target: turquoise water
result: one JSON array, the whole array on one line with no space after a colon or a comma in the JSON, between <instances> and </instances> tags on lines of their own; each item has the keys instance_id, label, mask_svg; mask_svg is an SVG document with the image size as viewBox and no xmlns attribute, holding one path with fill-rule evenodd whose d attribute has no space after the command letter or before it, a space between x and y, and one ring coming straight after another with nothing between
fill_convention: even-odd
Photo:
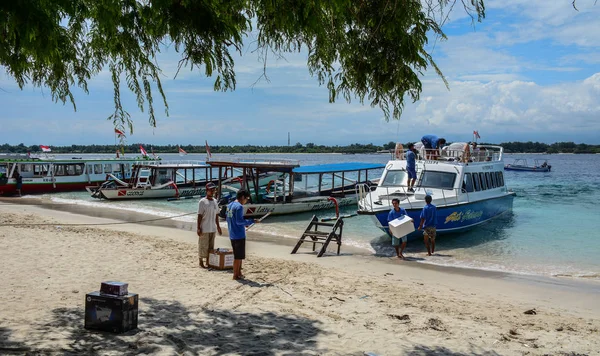
<instances>
[{"instance_id":1,"label":"turquoise water","mask_svg":"<svg viewBox=\"0 0 600 356\"><path fill-rule=\"evenodd\" d=\"M600 280L600 216L597 206L600 198L600 155L570 155L507 155L504 163L511 163L514 158L525 158L532 163L535 158L549 159L552 169L550 173L505 172L505 179L509 188L516 192L513 211L466 233L440 237L437 242L437 256L426 257L422 243L412 241L407 248L407 255L422 263L529 274L580 277ZM159 216L172 216L195 212L197 203L195 199L172 202L161 200L142 200L126 202L101 201L90 198L87 193L78 192L47 195L54 201L100 206L111 209L123 209L147 213ZM345 220L343 242L383 256L393 256L394 252L390 244L390 239L378 230L369 216L357 216ZM297 159L303 165L352 161L386 163L390 155L297 154L293 155L273 154L247 155L213 155L213 159L223 158L276 159ZM288 216L269 217L252 229L258 232L288 238L298 238L312 216L312 212ZM317 212L318 217L334 216L334 210ZM190 155L185 160L204 160L204 155ZM181 158L177 155L163 155L164 160L177 160ZM194 222L195 214L175 219ZM353 206L342 209L342 213L356 212Z\"/></svg>"}]
</instances>

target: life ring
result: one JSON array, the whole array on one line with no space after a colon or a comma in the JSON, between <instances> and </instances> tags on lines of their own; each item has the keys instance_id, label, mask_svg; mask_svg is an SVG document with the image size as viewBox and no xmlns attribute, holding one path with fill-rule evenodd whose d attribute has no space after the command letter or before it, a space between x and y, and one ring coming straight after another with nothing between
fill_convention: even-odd
<instances>
[{"instance_id":1,"label":"life ring","mask_svg":"<svg viewBox=\"0 0 600 356\"><path fill-rule=\"evenodd\" d=\"M275 182L276 181L272 180L270 181L269 181L267 185L265 190L266 190L267 193L270 193L271 191L271 187Z\"/></svg>"},{"instance_id":2,"label":"life ring","mask_svg":"<svg viewBox=\"0 0 600 356\"><path fill-rule=\"evenodd\" d=\"M403 146L401 143L397 143L395 149L395 157L398 161L399 160L404 158L404 153Z\"/></svg>"},{"instance_id":3,"label":"life ring","mask_svg":"<svg viewBox=\"0 0 600 356\"><path fill-rule=\"evenodd\" d=\"M470 161L471 155L470 146L467 142L467 144L465 144L463 151L464 151L463 156L462 162L467 163Z\"/></svg>"}]
</instances>

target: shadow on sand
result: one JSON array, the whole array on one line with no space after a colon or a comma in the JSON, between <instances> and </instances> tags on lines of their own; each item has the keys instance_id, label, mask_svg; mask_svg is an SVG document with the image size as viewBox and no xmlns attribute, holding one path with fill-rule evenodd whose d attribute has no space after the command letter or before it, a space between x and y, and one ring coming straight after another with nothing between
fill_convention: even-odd
<instances>
[{"instance_id":1,"label":"shadow on sand","mask_svg":"<svg viewBox=\"0 0 600 356\"><path fill-rule=\"evenodd\" d=\"M30 354L91 355L109 351L113 354L150 354L155 353L196 355L201 354L221 355L227 354L262 355L266 356L279 354L310 355L322 353L315 340L319 334L327 334L320 327L319 321L292 315L278 315L270 312L246 313L208 307L191 310L176 301L165 301L148 298L141 298L140 313L138 329L121 334L116 334L86 330L83 326L84 312L82 307L54 309L52 321L42 324L32 324L27 342L16 342L10 341L11 332L9 328L0 328L0 354ZM265 287L265 285L250 281L241 281L253 287Z\"/></svg>"},{"instance_id":2,"label":"shadow on sand","mask_svg":"<svg viewBox=\"0 0 600 356\"><path fill-rule=\"evenodd\" d=\"M413 347L404 351L402 354L409 356L416 356L429 355L436 356L436 355L443 356L441 355L448 356L499 356L501 355L494 351L488 351L473 347L467 352L457 352L442 346L413 345Z\"/></svg>"}]
</instances>

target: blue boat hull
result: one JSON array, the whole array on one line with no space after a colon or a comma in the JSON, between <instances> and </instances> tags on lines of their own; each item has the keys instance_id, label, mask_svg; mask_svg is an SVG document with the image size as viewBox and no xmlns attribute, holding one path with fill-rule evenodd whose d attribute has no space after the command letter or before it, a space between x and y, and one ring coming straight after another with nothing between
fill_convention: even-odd
<instances>
[{"instance_id":1,"label":"blue boat hull","mask_svg":"<svg viewBox=\"0 0 600 356\"><path fill-rule=\"evenodd\" d=\"M543 167L528 167L510 166L506 166L505 165L504 170L509 171L515 171L536 172L550 172L551 170L551 166Z\"/></svg>"},{"instance_id":2,"label":"blue boat hull","mask_svg":"<svg viewBox=\"0 0 600 356\"><path fill-rule=\"evenodd\" d=\"M437 225L436 223L437 234L444 234L461 232L475 227L508 211L512 210L514 194L509 194L504 196L490 199L445 207L437 207ZM389 211L383 211L376 214L375 217L378 221L378 227L389 235L388 223L387 220ZM421 209L406 209L407 213L414 220L415 230L419 227ZM422 232L416 231L408 235L409 240L418 238L422 238Z\"/></svg>"}]
</instances>

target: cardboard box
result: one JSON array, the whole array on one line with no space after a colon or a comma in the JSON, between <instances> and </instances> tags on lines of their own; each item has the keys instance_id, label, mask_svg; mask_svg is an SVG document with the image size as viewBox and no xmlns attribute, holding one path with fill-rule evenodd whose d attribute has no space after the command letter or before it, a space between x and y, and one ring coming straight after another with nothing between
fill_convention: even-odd
<instances>
[{"instance_id":1,"label":"cardboard box","mask_svg":"<svg viewBox=\"0 0 600 356\"><path fill-rule=\"evenodd\" d=\"M218 249L210 252L209 254L208 267L221 270L229 269L233 269L233 265L234 257L232 250L222 249Z\"/></svg>"},{"instance_id":2,"label":"cardboard box","mask_svg":"<svg viewBox=\"0 0 600 356\"><path fill-rule=\"evenodd\" d=\"M412 217L411 219L408 215L404 215L404 216L391 221L388 224L389 229L391 234L397 238L402 238L402 237L411 233L415 231L414 223Z\"/></svg>"},{"instance_id":3,"label":"cardboard box","mask_svg":"<svg viewBox=\"0 0 600 356\"><path fill-rule=\"evenodd\" d=\"M128 283L119 282L113 281L106 281L101 283L100 293L120 296L127 295L128 293Z\"/></svg>"},{"instance_id":4,"label":"cardboard box","mask_svg":"<svg viewBox=\"0 0 600 356\"><path fill-rule=\"evenodd\" d=\"M129 294L121 296L102 294L98 291L86 294L85 309L85 322L84 327L87 329L105 331L116 333L120 333L135 329L137 328L138 318L138 294Z\"/></svg>"}]
</instances>

